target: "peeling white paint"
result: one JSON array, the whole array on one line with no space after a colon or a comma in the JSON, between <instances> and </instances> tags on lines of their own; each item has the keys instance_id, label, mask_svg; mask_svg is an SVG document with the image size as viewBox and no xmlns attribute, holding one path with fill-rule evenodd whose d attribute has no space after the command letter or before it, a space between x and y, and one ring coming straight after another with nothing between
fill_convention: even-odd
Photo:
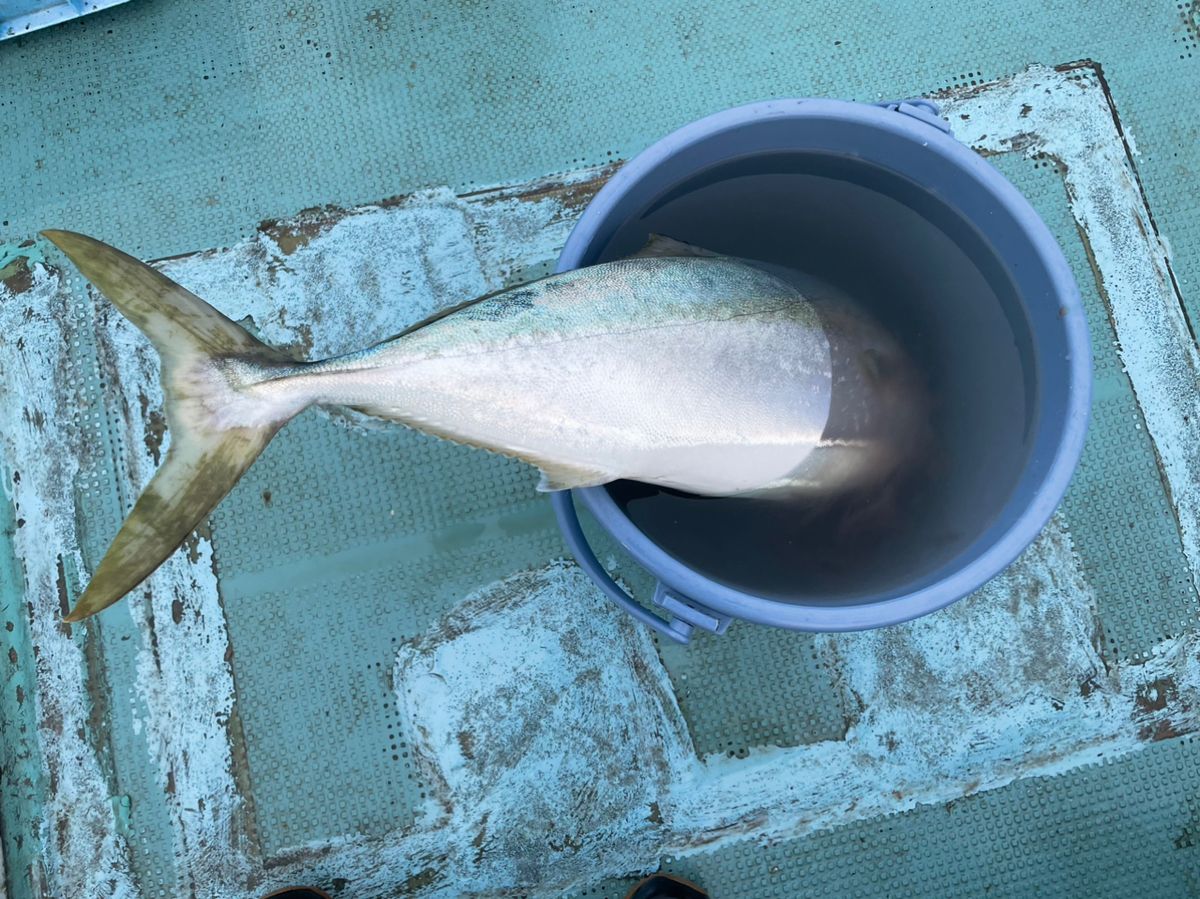
<instances>
[{"instance_id":1,"label":"peeling white paint","mask_svg":"<svg viewBox=\"0 0 1200 899\"><path fill-rule=\"evenodd\" d=\"M330 869L353 877L358 896L386 896L395 884L425 874L420 895L442 897L508 889L555 897L607 876L647 871L664 855L683 857L747 840L776 840L1003 786L1019 778L1052 775L1138 750L1162 723L1181 733L1195 728L1200 688L1200 634L1162 646L1150 660L1110 676L1092 644L1096 607L1062 522L1057 519L1013 566L979 593L939 613L884 631L828 636L830 650L858 716L844 740L752 751L748 758L696 757L645 631L631 628L572 564L515 576L470 598L398 653L395 680L398 697L415 734L412 747L434 792L428 812L415 826L375 841L345 840L309 846L304 859L271 874L273 883ZM662 746L662 762L628 765L627 751L644 758L646 744ZM615 720L630 729L611 750ZM385 875L373 846L396 862ZM1155 689L1178 692L1160 701ZM564 842L563 836L579 836L579 847Z\"/></svg>"},{"instance_id":2,"label":"peeling white paint","mask_svg":"<svg viewBox=\"0 0 1200 899\"><path fill-rule=\"evenodd\" d=\"M1094 72L1084 67L1065 73L1037 65L1006 81L960 99L948 98L942 106L959 139L983 151L1043 153L1062 161L1073 216L1090 245L1098 279L1119 339L1118 349L1169 482L1193 583L1200 590L1200 447L1200 353L1191 335L1170 274L1168 248L1158 236L1126 151L1134 152L1131 133L1118 131L1110 105Z\"/></svg>"},{"instance_id":3,"label":"peeling white paint","mask_svg":"<svg viewBox=\"0 0 1200 899\"><path fill-rule=\"evenodd\" d=\"M178 882L218 883L245 882L253 866L245 828L243 802L235 787L226 725L235 703L232 676L225 658L228 644L208 540L197 540L189 552L174 553L147 582L126 600L141 638L137 651L136 686L146 706L146 719L135 722L135 729L144 737L174 830L175 851L181 862ZM136 497L157 468L145 439L151 428L150 416L162 413L158 357L149 343L106 302L98 302L96 319L102 365L116 375L106 380L106 406L125 409L118 421L118 438L126 450L120 475L122 496ZM170 437L156 451L165 454Z\"/></svg>"},{"instance_id":4,"label":"peeling white paint","mask_svg":"<svg viewBox=\"0 0 1200 899\"><path fill-rule=\"evenodd\" d=\"M447 829L445 877L459 895L524 889L531 883L548 892L588 882L598 871L621 872L653 867L670 813L669 792L694 757L691 740L649 633L600 595L577 565L564 563L514 576L468 599L429 633L399 650L395 673L396 696L416 735L416 755L432 783L442 784L445 819L421 822Z\"/></svg>"},{"instance_id":5,"label":"peeling white paint","mask_svg":"<svg viewBox=\"0 0 1200 899\"><path fill-rule=\"evenodd\" d=\"M834 655L849 707L862 709L845 739L860 753L887 762L895 771L919 772L926 779L966 779L976 775L981 759L1022 759L1057 746L1060 733L1066 744L1089 741L1079 737L1084 719L1112 719L1103 701L1114 690L1095 645L1097 612L1094 594L1082 575L1063 522L1055 518L1020 561L975 594L942 612L896 628L824 637ZM1117 734L1130 726L1122 709L1108 729Z\"/></svg>"},{"instance_id":6,"label":"peeling white paint","mask_svg":"<svg viewBox=\"0 0 1200 899\"><path fill-rule=\"evenodd\" d=\"M40 750L50 791L43 804L40 832L48 896L138 896L131 874L126 843L116 828L106 778L85 735L90 705L85 676L86 666L79 633L60 623L60 557L67 571L82 569L74 523L74 485L85 450L79 428L69 426L79 409L79 389L62 349L71 341L78 306L63 277L35 262L28 289L16 294L0 283L0 334L22 336L0 341L0 473L6 494L24 523L14 534L15 552L22 565L35 661L35 691L26 701L36 701ZM30 872L35 884L41 873Z\"/></svg>"},{"instance_id":7,"label":"peeling white paint","mask_svg":"<svg viewBox=\"0 0 1200 899\"><path fill-rule=\"evenodd\" d=\"M844 740L758 752L745 761L715 757L704 764L676 823L675 855L749 838L776 839L999 787L1019 778L1057 773L1100 758L1123 754L1140 747L1135 716L1136 689L1124 695L1106 671L1091 641L1096 623L1094 601L1062 523L1056 519L1016 563L976 594L934 615L881 631L825 636L850 707L860 709Z\"/></svg>"},{"instance_id":8,"label":"peeling white paint","mask_svg":"<svg viewBox=\"0 0 1200 899\"><path fill-rule=\"evenodd\" d=\"M16 552L24 562L34 641L39 650L37 691L42 747L56 791L44 807L49 895L136 895L122 838L115 828L103 772L82 735L88 709L81 650L58 626L57 554L67 556L68 569L82 571L73 492L83 448L75 388L64 374L73 328L97 328L102 364L116 375L105 380L106 405L114 411L123 452L118 489L129 500L143 488L169 444L169 434L153 451L145 438L156 430L162 406L158 361L150 345L104 301L96 300L96 321L70 319L77 302L62 277L36 262L33 289L16 297L0 289L3 333L23 335L23 343L0 342L0 437L6 494L27 521L17 535ZM387 336L439 309L499 287L517 272L552 261L573 220L556 190L593 181L601 170L586 170L564 180L485 192L466 202L445 189L427 191L387 207L370 207L334 216L326 223L314 214L280 226L310 230L314 239L275 239L264 232L232 248L165 262L160 268L235 318L251 317L264 340L309 348L313 356L330 355ZM193 884L198 895L225 895L244 884L259 863L233 773L227 722L236 702L226 651L229 645L208 540L200 537L189 552L175 554L127 603L142 637L138 651L137 685L148 715L133 726L145 739L174 825L180 884ZM61 827L66 836L62 853L52 839ZM27 415L43 414L44 426L34 429ZM120 888L109 894L96 885L112 882Z\"/></svg>"},{"instance_id":9,"label":"peeling white paint","mask_svg":"<svg viewBox=\"0 0 1200 899\"><path fill-rule=\"evenodd\" d=\"M1050 775L1140 749L1148 738L1195 729L1193 697L1200 682L1200 641L1195 636L1159 646L1148 662L1107 674L1094 647L1095 605L1061 522L1056 521L1018 563L976 596L929 618L884 632L828 638L845 687L863 708L844 741L754 752L749 759L696 759L690 774L673 785L664 853L687 854L742 840L779 838L1001 786L1021 777ZM1196 400L1194 350L1166 276L1165 251L1154 235L1103 92L1086 71L1082 81L1042 67L965 97L944 102L955 123L967 114L980 148L1010 151L1014 140L1066 162L1072 210L1089 236L1131 374L1173 489L1195 574L1195 443L1179 440ZM426 747L429 757L454 770L456 755L435 742ZM1155 689L1179 694L1162 697L1162 710ZM619 871L597 868L594 877Z\"/></svg>"}]
</instances>

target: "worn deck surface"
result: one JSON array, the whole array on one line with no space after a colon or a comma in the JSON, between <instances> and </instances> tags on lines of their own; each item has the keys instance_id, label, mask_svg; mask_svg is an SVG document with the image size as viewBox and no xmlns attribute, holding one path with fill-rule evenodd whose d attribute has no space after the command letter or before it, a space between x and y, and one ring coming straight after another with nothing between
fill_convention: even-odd
<instances>
[{"instance_id":1,"label":"worn deck surface","mask_svg":"<svg viewBox=\"0 0 1200 899\"><path fill-rule=\"evenodd\" d=\"M341 897L508 895L622 897L634 874L664 866L705 883L716 897L927 895L1179 896L1200 894L1200 439L1200 362L1192 323L1200 320L1200 155L1193 112L1200 89L1200 11L1195 3L999 3L964 12L958 4L546 3L268 3L137 1L0 46L0 479L0 859L0 897L253 897L290 882L317 882ZM155 361L146 344L33 235L43 226L84 230L162 264L165 271L268 339L323 354L357 347L458 301L547 271L581 209L618 164L676 125L731 104L769 96L824 95L868 100L920 94L940 97L958 136L982 152L1031 199L1065 249L1084 294L1097 359L1094 422L1082 465L1059 515L1020 561L977 595L922 621L881 632L820 638L742 625L686 648L658 643L608 607L564 555L548 505L526 467L397 429L312 412L287 427L197 537L135 596L85 626L58 623L166 445ZM614 553L612 564L645 596L646 579Z\"/></svg>"}]
</instances>

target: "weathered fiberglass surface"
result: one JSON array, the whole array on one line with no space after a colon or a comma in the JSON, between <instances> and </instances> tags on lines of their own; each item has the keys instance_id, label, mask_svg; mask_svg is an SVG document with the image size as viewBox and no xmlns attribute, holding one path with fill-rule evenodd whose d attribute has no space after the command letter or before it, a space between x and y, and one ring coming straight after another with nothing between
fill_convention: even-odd
<instances>
[{"instance_id":1,"label":"weathered fiberglass surface","mask_svg":"<svg viewBox=\"0 0 1200 899\"><path fill-rule=\"evenodd\" d=\"M0 45L0 470L6 499L0 503L0 838L8 896L258 896L286 883L315 882L339 896L622 896L636 875L662 866L705 884L715 897L858 895L1193 895L1200 891L1200 750L1194 744L1200 691L1197 346L1189 322L1200 316L1196 124L1200 13L1195 5L1005 1L999 5L681 4L133 2ZM400 429L311 411L287 427L198 535L136 595L83 626L58 623L169 441L150 347L34 235L45 226L85 231L148 259L268 340L322 354L357 348L463 299L547 272L584 205L618 164L679 124L733 104L777 95L870 99L937 96L960 139L979 150L1027 195L1064 248L1084 295L1095 353L1095 414L1083 460L1061 512L1020 561L978 594L924 620L876 633L819 637L741 625L685 648L658 642L610 609L569 561L530 468ZM611 547L604 550L631 588L646 597L650 583Z\"/></svg>"}]
</instances>

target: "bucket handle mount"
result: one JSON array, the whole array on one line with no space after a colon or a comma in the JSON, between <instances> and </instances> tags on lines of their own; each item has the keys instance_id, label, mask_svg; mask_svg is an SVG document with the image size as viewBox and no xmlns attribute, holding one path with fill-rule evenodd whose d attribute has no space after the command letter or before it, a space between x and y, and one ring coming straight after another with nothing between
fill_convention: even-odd
<instances>
[{"instance_id":1,"label":"bucket handle mount","mask_svg":"<svg viewBox=\"0 0 1200 899\"><path fill-rule=\"evenodd\" d=\"M655 614L639 603L610 576L598 559L583 532L570 489L552 493L551 498L560 528L570 549L581 567L610 599L637 620L677 643L687 644L695 627L723 635L731 622L731 617L717 614L681 596L660 582L656 586L651 602L669 614L669 619Z\"/></svg>"}]
</instances>

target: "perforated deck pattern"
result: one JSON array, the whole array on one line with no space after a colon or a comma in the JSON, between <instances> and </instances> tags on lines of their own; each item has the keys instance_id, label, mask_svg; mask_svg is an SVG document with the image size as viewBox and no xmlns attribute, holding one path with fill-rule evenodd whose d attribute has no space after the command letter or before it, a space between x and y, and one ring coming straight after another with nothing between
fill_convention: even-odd
<instances>
[{"instance_id":1,"label":"perforated deck pattern","mask_svg":"<svg viewBox=\"0 0 1200 899\"><path fill-rule=\"evenodd\" d=\"M967 896L1054 897L1195 896L1200 886L1200 744L1189 738L1160 743L1133 757L1106 764L1088 766L1057 777L1026 779L1003 789L969 796L942 806L932 806L840 827L770 846L746 845L663 865L663 870L704 886L715 899L748 899L840 896L855 899L884 896L959 897ZM623 899L637 879L610 880L578 894L576 899Z\"/></svg>"},{"instance_id":2,"label":"perforated deck pattern","mask_svg":"<svg viewBox=\"0 0 1200 899\"><path fill-rule=\"evenodd\" d=\"M217 557L227 576L221 583L234 653L234 671L264 852L270 853L335 833L379 834L412 819L425 797L412 763L390 680L398 641L421 633L464 596L514 571L545 562L561 551L551 512L532 490L537 476L525 466L400 429L354 433L313 412L286 429L213 518ZM295 783L319 783L321 788L297 791Z\"/></svg>"},{"instance_id":3,"label":"perforated deck pattern","mask_svg":"<svg viewBox=\"0 0 1200 899\"><path fill-rule=\"evenodd\" d=\"M1029 197L1065 251L1084 299L1093 351L1094 386L1092 419L1084 454L1063 506L1088 581L1096 591L1107 656L1113 661L1138 657L1161 640L1193 630L1200 622L1196 594L1181 547L1174 511L1164 489L1153 446L1117 350L1116 335L1069 210L1061 176L1051 160L1035 160L1007 154L990 160Z\"/></svg>"}]
</instances>

